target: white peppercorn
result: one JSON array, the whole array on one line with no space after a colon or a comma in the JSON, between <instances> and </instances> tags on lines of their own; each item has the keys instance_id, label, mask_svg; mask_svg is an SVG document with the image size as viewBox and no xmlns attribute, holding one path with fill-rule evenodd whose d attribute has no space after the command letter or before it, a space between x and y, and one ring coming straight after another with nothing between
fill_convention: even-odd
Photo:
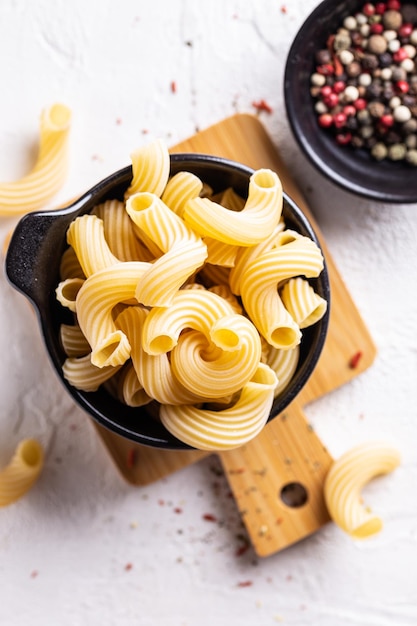
<instances>
[{"instance_id":1,"label":"white peppercorn","mask_svg":"<svg viewBox=\"0 0 417 626\"><path fill-rule=\"evenodd\" d=\"M388 154L388 149L384 143L380 142L377 142L373 147L371 151L372 156L378 161L382 160L386 158Z\"/></svg>"},{"instance_id":2,"label":"white peppercorn","mask_svg":"<svg viewBox=\"0 0 417 626\"><path fill-rule=\"evenodd\" d=\"M370 85L372 81L372 78L370 74L367 74L363 73L359 75L358 80L359 85L362 86L366 87Z\"/></svg>"},{"instance_id":3,"label":"white peppercorn","mask_svg":"<svg viewBox=\"0 0 417 626\"><path fill-rule=\"evenodd\" d=\"M417 164L417 150L413 149L411 149L407 151L405 157L406 161L412 165L416 166Z\"/></svg>"},{"instance_id":4,"label":"white peppercorn","mask_svg":"<svg viewBox=\"0 0 417 626\"><path fill-rule=\"evenodd\" d=\"M394 161L402 160L405 158L407 151L405 144L399 143L398 143L390 146L389 145L388 152L388 158L389 158Z\"/></svg>"},{"instance_id":5,"label":"white peppercorn","mask_svg":"<svg viewBox=\"0 0 417 626\"><path fill-rule=\"evenodd\" d=\"M312 84L316 86L321 86L325 85L326 81L326 77L322 74L317 73L313 73L310 80L311 80L311 84Z\"/></svg>"},{"instance_id":6,"label":"white peppercorn","mask_svg":"<svg viewBox=\"0 0 417 626\"><path fill-rule=\"evenodd\" d=\"M411 119L412 115L410 109L404 105L400 105L395 108L393 112L394 117L395 121L399 122L401 123L406 122Z\"/></svg>"},{"instance_id":7,"label":"white peppercorn","mask_svg":"<svg viewBox=\"0 0 417 626\"><path fill-rule=\"evenodd\" d=\"M355 17L351 16L349 16L345 18L343 22L343 26L348 30L353 30L356 28L357 24Z\"/></svg>"},{"instance_id":8,"label":"white peppercorn","mask_svg":"<svg viewBox=\"0 0 417 626\"><path fill-rule=\"evenodd\" d=\"M354 56L352 52L348 50L343 50L338 54L340 62L344 65L348 65L348 64L353 62L354 60Z\"/></svg>"},{"instance_id":9,"label":"white peppercorn","mask_svg":"<svg viewBox=\"0 0 417 626\"><path fill-rule=\"evenodd\" d=\"M410 73L414 71L415 65L414 61L408 57L401 62L401 67L408 73Z\"/></svg>"},{"instance_id":10,"label":"white peppercorn","mask_svg":"<svg viewBox=\"0 0 417 626\"><path fill-rule=\"evenodd\" d=\"M390 41L389 40L388 47L389 51L392 52L396 52L400 49L401 45L400 41L398 39L394 39Z\"/></svg>"},{"instance_id":11,"label":"white peppercorn","mask_svg":"<svg viewBox=\"0 0 417 626\"><path fill-rule=\"evenodd\" d=\"M401 105L401 99L397 96L395 96L389 100L389 105L391 109L395 109Z\"/></svg>"},{"instance_id":12,"label":"white peppercorn","mask_svg":"<svg viewBox=\"0 0 417 626\"><path fill-rule=\"evenodd\" d=\"M359 96L359 92L357 88L352 85L348 85L350 86L347 86L343 93L343 99L346 103L353 102L357 100Z\"/></svg>"}]
</instances>

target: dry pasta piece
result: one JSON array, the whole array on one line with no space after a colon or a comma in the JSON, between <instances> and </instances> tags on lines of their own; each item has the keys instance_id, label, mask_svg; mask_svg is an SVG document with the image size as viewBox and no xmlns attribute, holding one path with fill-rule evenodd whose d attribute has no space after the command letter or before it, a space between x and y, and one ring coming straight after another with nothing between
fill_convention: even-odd
<instances>
[{"instance_id":1,"label":"dry pasta piece","mask_svg":"<svg viewBox=\"0 0 417 626\"><path fill-rule=\"evenodd\" d=\"M5 506L10 504L21 498L26 492L30 490L38 478L44 465L44 455L42 447L38 441L34 439L26 439L21 441L17 447L13 456L8 465L0 471L0 506Z\"/></svg>"},{"instance_id":2,"label":"dry pasta piece","mask_svg":"<svg viewBox=\"0 0 417 626\"><path fill-rule=\"evenodd\" d=\"M148 404L153 400L147 394L139 380L132 362L129 362L124 365L118 380L117 391L117 395L122 402L128 406L135 407L143 406Z\"/></svg>"},{"instance_id":3,"label":"dry pasta piece","mask_svg":"<svg viewBox=\"0 0 417 626\"><path fill-rule=\"evenodd\" d=\"M170 361L165 353L153 356L148 354L143 350L142 341L142 330L148 313L146 309L137 306L126 308L116 319L117 326L122 329L128 338L131 345L131 359L139 381L147 395L161 403L175 405L200 401L200 398L188 390L178 381L173 373Z\"/></svg>"},{"instance_id":4,"label":"dry pasta piece","mask_svg":"<svg viewBox=\"0 0 417 626\"><path fill-rule=\"evenodd\" d=\"M261 343L259 335L253 324L246 318L239 314L231 314L213 325L211 335L215 337L216 328L219 324L222 329L227 328L227 332L233 331L240 337L240 347L235 350L223 350L207 340L204 334L198 331L190 331L183 334L179 337L178 343L171 352L171 363L173 371L178 380L188 389L194 393L204 398L213 399L231 395L238 391L251 379L258 367L261 356Z\"/></svg>"},{"instance_id":5,"label":"dry pasta piece","mask_svg":"<svg viewBox=\"0 0 417 626\"><path fill-rule=\"evenodd\" d=\"M325 315L327 308L327 301L317 294L307 280L298 277L289 280L280 290L280 294L283 304L297 324L302 329L314 324L318 321Z\"/></svg>"},{"instance_id":6,"label":"dry pasta piece","mask_svg":"<svg viewBox=\"0 0 417 626\"><path fill-rule=\"evenodd\" d=\"M64 252L61 258L60 269L60 277L62 281L71 278L76 278L85 279L85 275L78 260L76 253L72 247L68 247Z\"/></svg>"},{"instance_id":7,"label":"dry pasta piece","mask_svg":"<svg viewBox=\"0 0 417 626\"><path fill-rule=\"evenodd\" d=\"M63 364L62 369L64 377L71 385L80 390L91 392L95 391L105 382L114 375L121 366L114 366L97 367L91 363L91 352L86 355L78 357L71 357L66 359Z\"/></svg>"},{"instance_id":8,"label":"dry pasta piece","mask_svg":"<svg viewBox=\"0 0 417 626\"><path fill-rule=\"evenodd\" d=\"M277 349L269 346L269 349L265 361L277 375L278 383L273 396L277 397L286 388L293 377L297 367L299 359L300 349L298 344L295 348L288 350Z\"/></svg>"},{"instance_id":9,"label":"dry pasta piece","mask_svg":"<svg viewBox=\"0 0 417 626\"><path fill-rule=\"evenodd\" d=\"M363 504L361 496L361 491L368 482L376 477L393 471L400 464L400 453L389 444L384 442L367 442L359 445L348 451L333 463L326 477L324 488L325 499L330 515L336 524L354 539L364 539L376 534L382 529L382 520Z\"/></svg>"},{"instance_id":10,"label":"dry pasta piece","mask_svg":"<svg viewBox=\"0 0 417 626\"><path fill-rule=\"evenodd\" d=\"M112 253L105 238L103 221L95 215L87 214L74 219L71 223L67 231L67 242L74 250L83 272L87 278L96 272L109 266L120 262Z\"/></svg>"},{"instance_id":11,"label":"dry pasta piece","mask_svg":"<svg viewBox=\"0 0 417 626\"><path fill-rule=\"evenodd\" d=\"M147 306L169 306L174 295L178 290L203 264L207 256L207 248L201 239L172 211L154 194L144 192L135 194L129 198L126 204L126 210L133 221L144 234L153 241L164 254L151 265L138 284L136 295L137 301Z\"/></svg>"},{"instance_id":12,"label":"dry pasta piece","mask_svg":"<svg viewBox=\"0 0 417 626\"><path fill-rule=\"evenodd\" d=\"M152 261L154 256L146 246L140 241L136 235L134 225L126 212L124 203L117 200L109 200L95 207L93 213L103 220L105 238L112 253L120 261Z\"/></svg>"},{"instance_id":13,"label":"dry pasta piece","mask_svg":"<svg viewBox=\"0 0 417 626\"><path fill-rule=\"evenodd\" d=\"M42 208L61 188L67 175L68 167L68 149L71 115L71 111L67 106L57 103L45 109L41 114L40 125L39 152L34 167L29 173L17 181L0 184L0 215L17 215Z\"/></svg>"},{"instance_id":14,"label":"dry pasta piece","mask_svg":"<svg viewBox=\"0 0 417 626\"><path fill-rule=\"evenodd\" d=\"M214 293L204 290L189 289L177 291L169 308L153 308L145 320L142 336L143 349L149 354L155 355L169 352L176 345L181 331L188 328L200 331L208 338L215 340L210 335L214 323L220 319L234 313L232 306L225 300ZM228 336L224 335L222 343L219 347L226 349L225 341L229 341L229 348L237 349L239 339L234 332L230 332ZM221 337L221 328L217 328L217 338Z\"/></svg>"},{"instance_id":15,"label":"dry pasta piece","mask_svg":"<svg viewBox=\"0 0 417 626\"><path fill-rule=\"evenodd\" d=\"M59 283L56 289L56 297L58 301L63 306L67 308L74 313L76 313L76 300L79 292L81 288L84 284L85 280L81 278L67 278Z\"/></svg>"},{"instance_id":16,"label":"dry pasta piece","mask_svg":"<svg viewBox=\"0 0 417 626\"><path fill-rule=\"evenodd\" d=\"M273 347L283 349L291 349L300 343L301 335L299 327L285 308L277 291L277 286L283 281L295 276L302 275L308 277L314 277L319 275L323 268L323 258L319 248L309 237L300 237L287 244L265 253L251 263L242 276L240 283L240 289L244 308L249 316L260 332Z\"/></svg>"},{"instance_id":17,"label":"dry pasta piece","mask_svg":"<svg viewBox=\"0 0 417 626\"><path fill-rule=\"evenodd\" d=\"M91 362L98 367L121 365L126 362L130 355L130 345L126 336L115 325L112 313L114 307L120 303L134 298L138 281L149 267L149 263L132 261L116 264L95 273L86 280L78 293L76 303L76 309L79 326L87 339L92 349Z\"/></svg>"},{"instance_id":18,"label":"dry pasta piece","mask_svg":"<svg viewBox=\"0 0 417 626\"><path fill-rule=\"evenodd\" d=\"M201 193L203 189L203 183L197 176L187 171L181 171L170 178L163 192L161 200L176 214L182 219L186 203L191 199L198 197Z\"/></svg>"},{"instance_id":19,"label":"dry pasta piece","mask_svg":"<svg viewBox=\"0 0 417 626\"><path fill-rule=\"evenodd\" d=\"M250 178L248 196L243 210L238 212L230 210L206 198L196 198L188 201L184 213L184 220L200 235L214 238L227 244L246 246L256 245L269 235L279 222L281 216L283 203L282 186L277 174L267 169L262 169L254 172Z\"/></svg>"},{"instance_id":20,"label":"dry pasta piece","mask_svg":"<svg viewBox=\"0 0 417 626\"><path fill-rule=\"evenodd\" d=\"M78 324L72 325L62 323L60 327L60 342L67 357L75 357L84 356L90 352L90 347Z\"/></svg>"},{"instance_id":21,"label":"dry pasta piece","mask_svg":"<svg viewBox=\"0 0 417 626\"><path fill-rule=\"evenodd\" d=\"M250 265L263 254L288 242L289 236L283 236L283 231L285 227L284 222L281 220L274 230L270 234L268 237L259 244L255 246L244 248L240 248L236 256L235 263L230 271L229 278L229 284L232 291L235 295L240 295L240 282L243 275Z\"/></svg>"},{"instance_id":22,"label":"dry pasta piece","mask_svg":"<svg viewBox=\"0 0 417 626\"><path fill-rule=\"evenodd\" d=\"M141 147L134 151L131 155L133 173L133 177L130 185L126 192L125 199L138 192L144 191L155 194L160 197L168 182L170 167L170 159L168 150L166 144L161 140L155 140L149 144Z\"/></svg>"},{"instance_id":23,"label":"dry pasta piece","mask_svg":"<svg viewBox=\"0 0 417 626\"><path fill-rule=\"evenodd\" d=\"M207 262L216 265L227 267L233 267L235 263L237 254L240 249L240 247L236 245L230 245L209 237L203 237L203 241L207 248Z\"/></svg>"},{"instance_id":24,"label":"dry pasta piece","mask_svg":"<svg viewBox=\"0 0 417 626\"><path fill-rule=\"evenodd\" d=\"M274 373L266 364L259 364L254 376L242 389L238 399L232 406L222 410L215 411L188 405L174 407L167 405L160 406L160 418L167 430L180 440L195 448L209 451L232 449L243 445L256 436L262 429L267 421L273 403L274 391L277 381Z\"/></svg>"}]
</instances>

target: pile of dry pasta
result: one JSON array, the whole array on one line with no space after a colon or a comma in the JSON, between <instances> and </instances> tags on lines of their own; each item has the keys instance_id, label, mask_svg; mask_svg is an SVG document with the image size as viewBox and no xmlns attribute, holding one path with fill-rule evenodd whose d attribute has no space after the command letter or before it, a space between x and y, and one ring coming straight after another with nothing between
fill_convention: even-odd
<instances>
[{"instance_id":1,"label":"pile of dry pasta","mask_svg":"<svg viewBox=\"0 0 417 626\"><path fill-rule=\"evenodd\" d=\"M103 384L123 402L134 407L156 402L159 406L159 418L171 434L197 449L214 450L235 448L255 437L267 421L274 398L284 389L296 370L302 329L318 321L326 313L327 303L313 289L307 279L318 276L324 267L321 251L311 239L287 228L282 218L283 199L280 178L268 168L255 171L250 179L247 198L241 198L230 188L214 196L205 183L187 170L170 176L170 157L164 142L157 140L135 151L132 156L133 178L123 200L108 200L72 222L67 233L68 246L61 261L61 280L56 291L59 302L74 313L76 324L61 326L61 340L67 357L63 366L64 377L79 390L93 391Z\"/></svg>"}]
</instances>

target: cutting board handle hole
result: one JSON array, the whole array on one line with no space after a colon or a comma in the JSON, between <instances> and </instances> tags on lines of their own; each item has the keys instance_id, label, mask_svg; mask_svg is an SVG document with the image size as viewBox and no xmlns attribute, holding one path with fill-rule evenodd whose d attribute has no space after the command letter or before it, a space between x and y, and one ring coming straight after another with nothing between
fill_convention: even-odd
<instances>
[{"instance_id":1,"label":"cutting board handle hole","mask_svg":"<svg viewBox=\"0 0 417 626\"><path fill-rule=\"evenodd\" d=\"M297 482L290 482L283 486L280 492L280 498L285 505L291 508L298 508L305 505L308 500L308 493L305 487L301 483Z\"/></svg>"}]
</instances>

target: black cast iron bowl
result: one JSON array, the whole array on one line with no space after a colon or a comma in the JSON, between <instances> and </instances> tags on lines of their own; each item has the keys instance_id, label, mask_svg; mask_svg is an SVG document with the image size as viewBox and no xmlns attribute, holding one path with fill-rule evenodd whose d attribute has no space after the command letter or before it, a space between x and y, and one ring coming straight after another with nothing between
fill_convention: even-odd
<instances>
[{"instance_id":1,"label":"black cast iron bowl","mask_svg":"<svg viewBox=\"0 0 417 626\"><path fill-rule=\"evenodd\" d=\"M296 140L304 153L315 167L325 176L343 189L369 199L389 203L417 203L417 183L416 168L404 162L394 162L386 159L378 162L366 150L337 145L333 135L318 125L313 99L310 94L310 78L315 69L315 52L326 47L326 42L329 36L337 31L346 16L357 13L364 4L364 0L347 0L343 1L325 0L313 10L299 30L293 42L287 57L284 80L284 94L287 117Z\"/></svg>"},{"instance_id":2,"label":"black cast iron bowl","mask_svg":"<svg viewBox=\"0 0 417 626\"><path fill-rule=\"evenodd\" d=\"M91 211L94 206L108 199L121 199L132 178L132 169L129 165L100 182L69 207L61 210L29 213L18 222L10 243L6 259L6 273L10 282L30 300L37 313L47 352L60 379L73 399L97 422L119 435L139 443L154 447L170 449L190 449L187 445L173 437L154 416L147 412L146 407L131 408L114 399L107 391L101 388L95 392L83 392L72 387L63 377L62 367L65 357L59 338L60 323L72 323L72 316L56 301L55 290L59 280L59 269L61 256L66 247L66 232L70 222L78 216ZM171 154L171 175L183 170L192 172L210 185L215 192L231 186L242 195L247 195L249 178L253 170L239 164L220 158L195 154ZM299 392L303 388L314 369L325 342L328 320L328 311L325 317L314 326L304 331L299 366L289 386L275 401L271 412L270 419L280 413ZM293 201L284 194L284 205L283 214L288 226L311 238L318 244L318 240L309 222ZM329 302L330 297L328 273L326 265L319 278L313 280L312 284L318 293Z\"/></svg>"}]
</instances>

